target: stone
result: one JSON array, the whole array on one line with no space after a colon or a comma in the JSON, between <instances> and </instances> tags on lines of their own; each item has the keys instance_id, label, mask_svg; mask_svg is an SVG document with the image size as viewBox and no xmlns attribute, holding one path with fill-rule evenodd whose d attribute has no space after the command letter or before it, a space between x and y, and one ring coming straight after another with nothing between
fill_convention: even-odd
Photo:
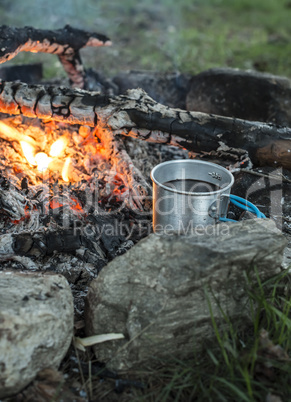
<instances>
[{"instance_id":1,"label":"stone","mask_svg":"<svg viewBox=\"0 0 291 402\"><path fill-rule=\"evenodd\" d=\"M1 66L0 71L0 79L4 81L16 81L18 80L29 84L33 84L40 81L43 77L43 67L42 63L30 63L32 64L17 65L5 66Z\"/></svg>"},{"instance_id":2,"label":"stone","mask_svg":"<svg viewBox=\"0 0 291 402\"><path fill-rule=\"evenodd\" d=\"M186 106L187 110L197 111L214 114L222 116L234 117L249 120L274 123L275 124L285 126L290 126L291 122L290 103L291 105L291 81L287 78L250 70L246 71L228 68L215 68L203 72L192 77L190 83L186 101Z\"/></svg>"},{"instance_id":3,"label":"stone","mask_svg":"<svg viewBox=\"0 0 291 402\"><path fill-rule=\"evenodd\" d=\"M48 368L57 368L60 364L70 345L73 333L73 300L70 288L64 276L54 274L26 273L18 273L11 271L2 271L0 277L0 398L16 394L30 383L36 376L39 371Z\"/></svg>"},{"instance_id":4,"label":"stone","mask_svg":"<svg viewBox=\"0 0 291 402\"><path fill-rule=\"evenodd\" d=\"M218 304L233 322L249 323L250 313L247 304L247 295L245 291L247 286L246 273L250 275L251 279L256 282L256 269L262 281L271 277L280 271L283 250L286 242L283 236L272 221L267 219L252 219L234 223L223 223L203 229L194 229L192 235L150 235L136 245L124 255L116 258L103 269L97 278L93 280L89 288L85 306L85 322L87 335L95 335L114 332L124 334L126 340L119 340L96 345L93 349L98 360L105 363L108 368L115 370L127 370L153 366L161 359L175 358L182 359L193 356L194 346L199 350L204 341L214 339L214 334L208 301L211 302L213 316L220 328L225 324Z\"/></svg>"}]
</instances>

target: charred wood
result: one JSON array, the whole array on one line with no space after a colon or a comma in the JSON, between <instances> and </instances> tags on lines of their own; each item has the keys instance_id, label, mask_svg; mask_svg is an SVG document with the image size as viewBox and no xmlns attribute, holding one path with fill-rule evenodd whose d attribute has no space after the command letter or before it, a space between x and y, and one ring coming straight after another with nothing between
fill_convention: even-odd
<instances>
[{"instance_id":1,"label":"charred wood","mask_svg":"<svg viewBox=\"0 0 291 402\"><path fill-rule=\"evenodd\" d=\"M91 258L90 262L101 268L106 264L107 260L99 247L98 242L94 243L84 236L69 229L58 230L51 232L52 231L23 232L16 234L4 234L0 236L0 261L8 260L17 256L20 257L32 258L33 260L38 257L50 256L56 251L62 253L75 254L76 252L79 257L85 256L83 261L87 262L88 256L85 249L88 249ZM85 250L79 252L77 250Z\"/></svg>"},{"instance_id":2,"label":"charred wood","mask_svg":"<svg viewBox=\"0 0 291 402\"><path fill-rule=\"evenodd\" d=\"M13 185L6 179L0 176L0 211L5 213L12 220L16 220L18 221L22 219L26 216L26 209L33 210L33 203Z\"/></svg>"},{"instance_id":3,"label":"charred wood","mask_svg":"<svg viewBox=\"0 0 291 402\"><path fill-rule=\"evenodd\" d=\"M192 112L170 108L156 102L142 90L138 89L128 91L126 95L108 97L97 93L61 87L46 87L39 85L29 85L20 83L0 82L0 112L12 114L22 114L29 117L37 117L41 119L50 119L75 124L85 124L91 126L98 126L112 130L114 135L121 134L157 143L175 145L193 152L202 152L206 153L223 151L237 155L239 149L242 153L247 152L255 165L267 165L282 166L291 170L290 150L291 146L291 128L251 121L196 112Z\"/></svg>"},{"instance_id":4,"label":"charred wood","mask_svg":"<svg viewBox=\"0 0 291 402\"><path fill-rule=\"evenodd\" d=\"M96 33L92 33L77 29L67 25L63 29L53 30L43 30L30 27L16 28L12 28L4 25L0 27L0 63L13 59L20 51L49 53L57 55L70 79L73 87L84 88L86 79L85 72L80 56L79 49L89 46L97 47L98 46L107 46L111 44L110 40L104 35Z\"/></svg>"}]
</instances>

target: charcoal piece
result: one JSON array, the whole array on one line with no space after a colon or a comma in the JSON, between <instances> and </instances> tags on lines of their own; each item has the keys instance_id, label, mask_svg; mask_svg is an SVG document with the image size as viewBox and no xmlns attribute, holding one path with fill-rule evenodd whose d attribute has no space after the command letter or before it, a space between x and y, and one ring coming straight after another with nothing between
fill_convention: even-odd
<instances>
[{"instance_id":1,"label":"charcoal piece","mask_svg":"<svg viewBox=\"0 0 291 402\"><path fill-rule=\"evenodd\" d=\"M95 252L95 253L87 249L86 249L83 254L82 259L84 262L89 263L94 265L98 273L107 263L108 262L106 258Z\"/></svg>"},{"instance_id":2,"label":"charcoal piece","mask_svg":"<svg viewBox=\"0 0 291 402\"><path fill-rule=\"evenodd\" d=\"M122 236L118 235L119 236L111 235L107 235L106 233L102 233L101 236L101 243L106 252L110 259L113 259L119 251L120 247L125 240L126 239Z\"/></svg>"},{"instance_id":3,"label":"charcoal piece","mask_svg":"<svg viewBox=\"0 0 291 402\"><path fill-rule=\"evenodd\" d=\"M34 244L34 240L33 239L29 233L23 233L17 236L14 236L15 241L14 242L13 248L15 252L15 254L20 255L26 255L30 254L31 251Z\"/></svg>"},{"instance_id":4,"label":"charcoal piece","mask_svg":"<svg viewBox=\"0 0 291 402\"><path fill-rule=\"evenodd\" d=\"M55 251L63 253L75 254L84 259L85 262L91 262L95 263L97 268L101 269L107 261L101 250L97 239L96 239L75 233L73 229L61 229L54 231L46 231L24 232L16 234L4 234L0 236L0 260L4 260L18 256L33 258L40 256L47 256L52 255ZM108 248L112 253L115 250L114 245L108 241ZM88 252L85 248L89 248Z\"/></svg>"},{"instance_id":5,"label":"charcoal piece","mask_svg":"<svg viewBox=\"0 0 291 402\"><path fill-rule=\"evenodd\" d=\"M81 247L82 243L80 236L76 235L72 230L65 230L65 229L59 233L57 232L48 232L46 236L45 236L47 248L47 255L50 255L56 250L63 252L71 253L76 251L77 249Z\"/></svg>"},{"instance_id":6,"label":"charcoal piece","mask_svg":"<svg viewBox=\"0 0 291 402\"><path fill-rule=\"evenodd\" d=\"M27 199L19 189L5 178L0 176L0 211L5 213L12 221L14 220L18 221L25 218L27 209L32 211L33 206L30 200Z\"/></svg>"},{"instance_id":7,"label":"charcoal piece","mask_svg":"<svg viewBox=\"0 0 291 402\"><path fill-rule=\"evenodd\" d=\"M116 256L122 255L128 251L134 244L132 240L128 240L124 242L123 242L118 248L115 253Z\"/></svg>"},{"instance_id":8,"label":"charcoal piece","mask_svg":"<svg viewBox=\"0 0 291 402\"><path fill-rule=\"evenodd\" d=\"M25 191L28 190L28 181L26 177L24 177L21 182L21 189Z\"/></svg>"},{"instance_id":9,"label":"charcoal piece","mask_svg":"<svg viewBox=\"0 0 291 402\"><path fill-rule=\"evenodd\" d=\"M113 215L105 215L99 214L93 215L89 215L89 220L95 224L96 229L96 233L91 237L88 230L86 230L87 233L86 238L93 244L93 239L97 236L100 241L100 245L109 259L113 259L117 254L122 253L122 244L126 248L130 249L130 245L126 246L126 241L124 232L124 228L122 225L122 214L118 213ZM90 247L88 243L87 247ZM86 242L86 240L83 241Z\"/></svg>"}]
</instances>

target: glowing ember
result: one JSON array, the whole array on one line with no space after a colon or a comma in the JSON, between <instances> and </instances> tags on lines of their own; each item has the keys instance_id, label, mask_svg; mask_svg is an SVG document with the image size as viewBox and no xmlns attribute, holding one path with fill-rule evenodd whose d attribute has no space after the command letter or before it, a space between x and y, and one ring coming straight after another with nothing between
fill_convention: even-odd
<instances>
[{"instance_id":1,"label":"glowing ember","mask_svg":"<svg viewBox=\"0 0 291 402\"><path fill-rule=\"evenodd\" d=\"M37 169L40 171L44 171L47 170L50 163L53 159L49 157L48 156L47 154L43 152L40 152L35 155L35 161L37 165Z\"/></svg>"},{"instance_id":2,"label":"glowing ember","mask_svg":"<svg viewBox=\"0 0 291 402\"><path fill-rule=\"evenodd\" d=\"M65 182L68 182L69 180L68 174L69 170L69 166L71 162L71 157L67 157L63 167L62 173L62 177Z\"/></svg>"},{"instance_id":3,"label":"glowing ember","mask_svg":"<svg viewBox=\"0 0 291 402\"><path fill-rule=\"evenodd\" d=\"M20 142L22 149L24 155L29 164L33 165L37 165L37 163L35 159L35 149L32 145L25 141L20 141Z\"/></svg>"},{"instance_id":4,"label":"glowing ember","mask_svg":"<svg viewBox=\"0 0 291 402\"><path fill-rule=\"evenodd\" d=\"M61 137L51 145L50 151L49 154L52 157L59 157L65 149L65 148L68 143L68 139L64 137Z\"/></svg>"},{"instance_id":5,"label":"glowing ember","mask_svg":"<svg viewBox=\"0 0 291 402\"><path fill-rule=\"evenodd\" d=\"M49 205L51 209L59 208L63 206L63 204L62 204L58 201L54 199L52 200L51 200Z\"/></svg>"}]
</instances>

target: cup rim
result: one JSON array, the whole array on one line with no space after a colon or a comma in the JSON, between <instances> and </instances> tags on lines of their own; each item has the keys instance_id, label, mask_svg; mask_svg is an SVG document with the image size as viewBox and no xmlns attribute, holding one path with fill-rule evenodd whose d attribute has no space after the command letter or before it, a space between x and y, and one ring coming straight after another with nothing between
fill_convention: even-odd
<instances>
[{"instance_id":1,"label":"cup rim","mask_svg":"<svg viewBox=\"0 0 291 402\"><path fill-rule=\"evenodd\" d=\"M169 161L163 162L155 166L152 170L150 175L153 182L158 186L168 191L175 193L184 195L197 196L205 196L216 195L221 193L226 192L231 188L234 183L234 176L230 171L223 167L217 164L210 162L202 161L198 161L190 159L178 159L180 160ZM166 186L158 181L154 176L157 170L162 166L171 164L182 163L180 162L192 164L209 165L214 168L218 168L227 173L230 179L230 183L226 186L217 190L209 192L193 192L178 190L171 187Z\"/></svg>"}]
</instances>

